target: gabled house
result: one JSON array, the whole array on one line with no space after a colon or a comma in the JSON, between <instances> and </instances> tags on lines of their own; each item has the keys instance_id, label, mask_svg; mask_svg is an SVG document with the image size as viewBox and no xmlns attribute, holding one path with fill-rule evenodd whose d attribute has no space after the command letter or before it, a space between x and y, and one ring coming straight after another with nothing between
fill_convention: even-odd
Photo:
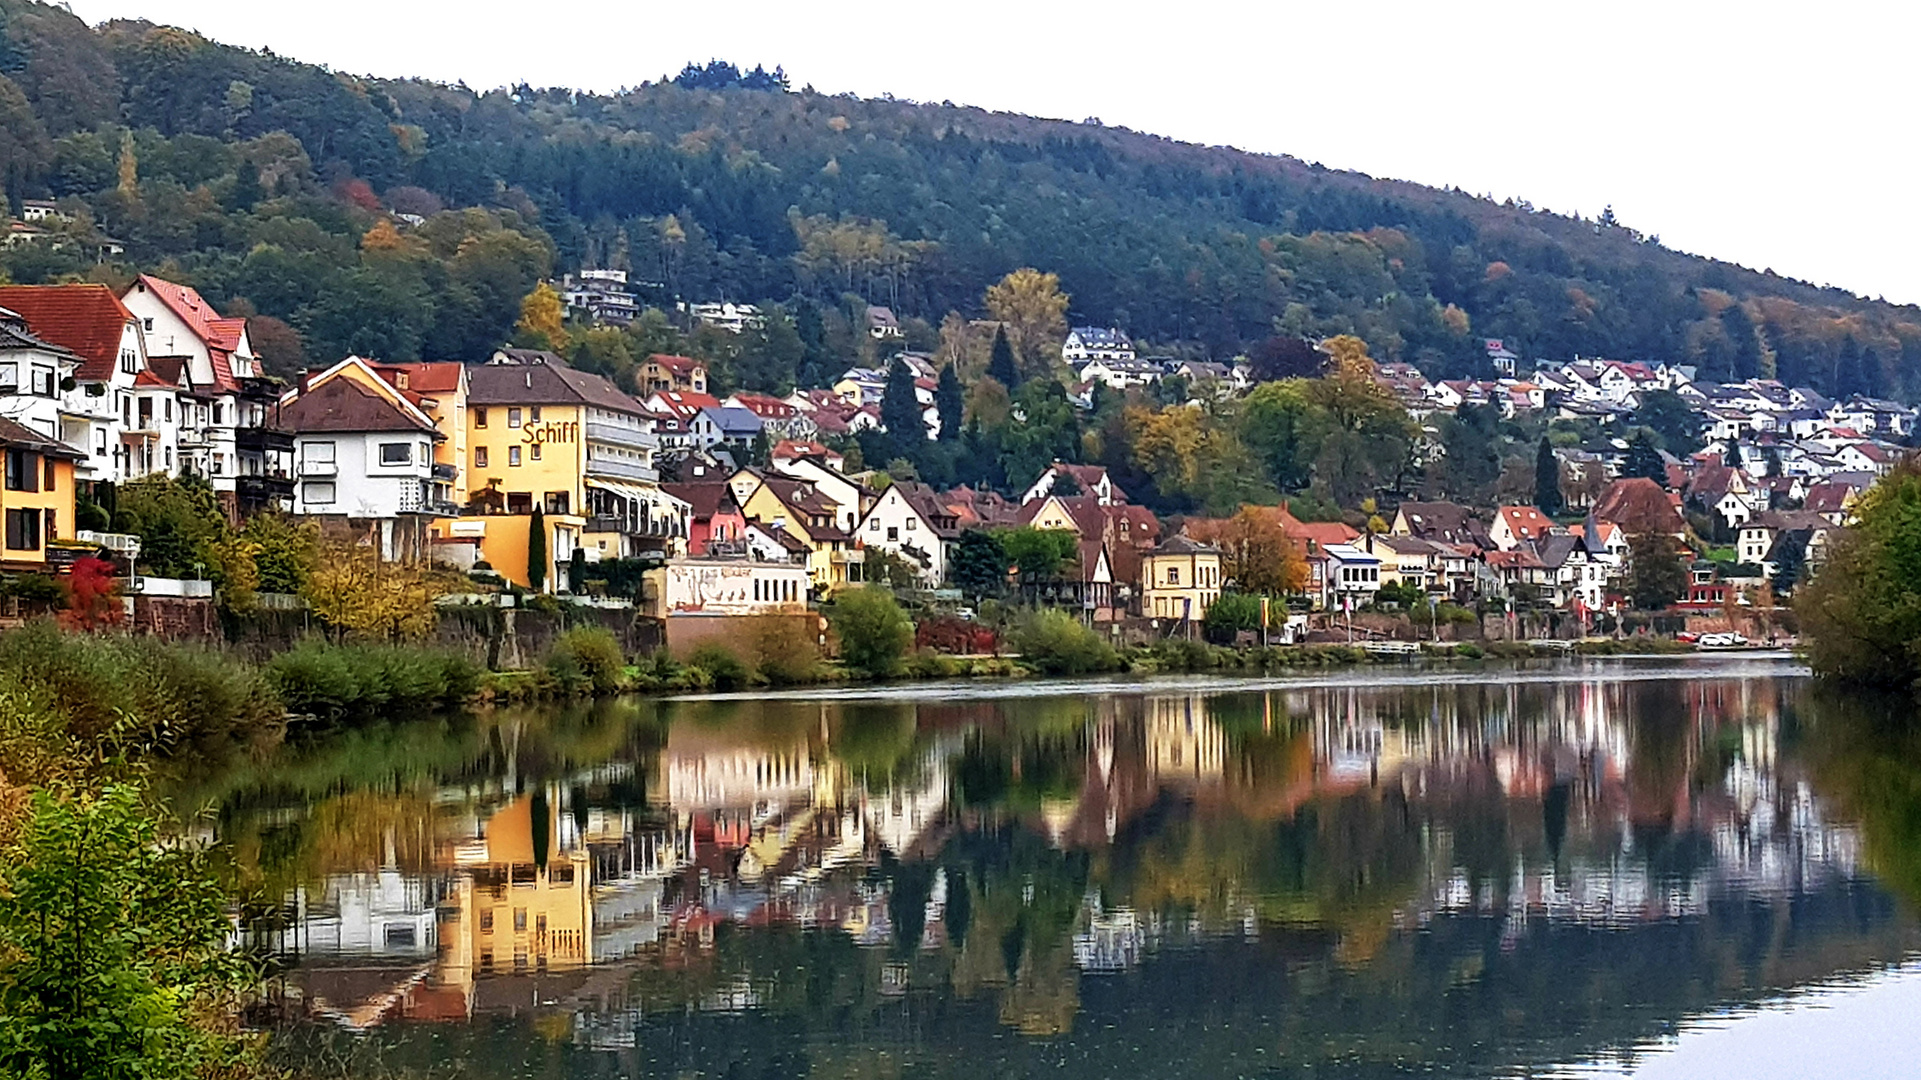
<instances>
[{"instance_id":1,"label":"gabled house","mask_svg":"<svg viewBox=\"0 0 1921 1080\"><path fill-rule=\"evenodd\" d=\"M780 529L808 544L808 573L816 589L828 589L860 580L859 566L863 560L853 533L840 525L842 509L805 480L742 470L728 481L747 519Z\"/></svg>"},{"instance_id":2,"label":"gabled house","mask_svg":"<svg viewBox=\"0 0 1921 1080\"><path fill-rule=\"evenodd\" d=\"M946 581L953 544L960 535L957 516L943 504L933 489L917 482L899 481L890 486L874 499L857 531L859 542L864 548L887 550L907 560L917 568L924 584L935 589Z\"/></svg>"},{"instance_id":3,"label":"gabled house","mask_svg":"<svg viewBox=\"0 0 1921 1080\"><path fill-rule=\"evenodd\" d=\"M1474 511L1467 507L1452 502L1404 502L1398 508L1389 529L1390 535L1411 537L1450 544L1465 544L1480 547L1491 546L1486 527L1477 520Z\"/></svg>"},{"instance_id":4,"label":"gabled house","mask_svg":"<svg viewBox=\"0 0 1921 1080\"><path fill-rule=\"evenodd\" d=\"M687 541L688 554L695 557L723 554L739 554L747 551L747 520L728 483L717 480L682 483L662 483L663 492L687 504L689 508L689 523Z\"/></svg>"},{"instance_id":5,"label":"gabled house","mask_svg":"<svg viewBox=\"0 0 1921 1080\"><path fill-rule=\"evenodd\" d=\"M55 437L82 452L75 469L82 482L117 481L176 470L176 432L181 386L150 378L141 323L104 284L72 284L49 286L0 286L0 308L13 313L29 336L77 357L72 388L61 390L62 378L55 378L57 426L49 431L47 405L29 406L19 403L0 407L0 412ZM11 371L0 365L0 391L11 385L14 394L33 395L60 366L44 358L20 360L18 335L10 346L16 354Z\"/></svg>"},{"instance_id":6,"label":"gabled house","mask_svg":"<svg viewBox=\"0 0 1921 1080\"><path fill-rule=\"evenodd\" d=\"M688 357L653 353L640 365L636 375L636 385L640 394L649 395L660 392L678 392L704 395L708 393L708 370L702 362Z\"/></svg>"},{"instance_id":7,"label":"gabled house","mask_svg":"<svg viewBox=\"0 0 1921 1080\"><path fill-rule=\"evenodd\" d=\"M1498 550L1510 551L1551 534L1555 527L1553 522L1536 507L1519 505L1501 506L1488 530L1488 538Z\"/></svg>"},{"instance_id":8,"label":"gabled house","mask_svg":"<svg viewBox=\"0 0 1921 1080\"><path fill-rule=\"evenodd\" d=\"M1063 480L1071 481L1073 490L1064 493L1093 495L1104 505L1126 503L1129 497L1112 479L1105 466L1091 465L1074 465L1056 461L1040 474L1022 495L1020 501L1024 504L1036 501L1054 493L1057 487L1069 487Z\"/></svg>"},{"instance_id":9,"label":"gabled house","mask_svg":"<svg viewBox=\"0 0 1921 1080\"><path fill-rule=\"evenodd\" d=\"M1120 329L1084 326L1072 328L1062 345L1062 358L1065 363L1078 369L1091 361L1133 362L1136 358L1135 349L1130 339Z\"/></svg>"},{"instance_id":10,"label":"gabled house","mask_svg":"<svg viewBox=\"0 0 1921 1080\"><path fill-rule=\"evenodd\" d=\"M434 445L445 439L428 415L396 393L384 393L360 379L335 376L300 394L281 410L281 419L294 438L298 477L293 503L294 513L319 518L352 531L371 542L384 560L423 558L430 548L429 519L451 517L458 511L451 499L451 479L436 479Z\"/></svg>"},{"instance_id":11,"label":"gabled house","mask_svg":"<svg viewBox=\"0 0 1921 1080\"><path fill-rule=\"evenodd\" d=\"M724 448L733 451L738 458L753 446L754 441L762 432L761 420L753 412L745 408L721 406L701 409L690 421L689 428L695 446L708 451Z\"/></svg>"},{"instance_id":12,"label":"gabled house","mask_svg":"<svg viewBox=\"0 0 1921 1080\"><path fill-rule=\"evenodd\" d=\"M143 274L121 296L122 303L141 322L148 358L178 358L190 389L189 414L178 433L181 465L207 478L231 514L244 515L267 509L286 509L293 496L292 460L293 440L276 418L282 387L265 375L247 335L245 319L223 317L193 288Z\"/></svg>"}]
</instances>

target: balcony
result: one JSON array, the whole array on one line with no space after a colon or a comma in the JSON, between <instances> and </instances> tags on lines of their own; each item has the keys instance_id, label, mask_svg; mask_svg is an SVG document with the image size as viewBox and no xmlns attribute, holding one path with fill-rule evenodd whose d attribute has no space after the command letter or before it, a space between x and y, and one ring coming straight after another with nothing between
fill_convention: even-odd
<instances>
[{"instance_id":1,"label":"balcony","mask_svg":"<svg viewBox=\"0 0 1921 1080\"><path fill-rule=\"evenodd\" d=\"M587 441L640 449L655 450L660 445L657 437L652 431L601 422L588 421L584 427Z\"/></svg>"},{"instance_id":2,"label":"balcony","mask_svg":"<svg viewBox=\"0 0 1921 1080\"><path fill-rule=\"evenodd\" d=\"M182 448L205 448L211 444L211 437L208 429L200 427L181 427L177 434L177 443Z\"/></svg>"},{"instance_id":3,"label":"balcony","mask_svg":"<svg viewBox=\"0 0 1921 1080\"><path fill-rule=\"evenodd\" d=\"M686 529L678 519L670 517L642 517L631 519L618 515L596 515L588 518L585 529L589 533L616 533L636 537L663 539L685 537Z\"/></svg>"},{"instance_id":4,"label":"balcony","mask_svg":"<svg viewBox=\"0 0 1921 1080\"><path fill-rule=\"evenodd\" d=\"M234 478L236 495L243 505L250 503L261 504L291 499L295 482L291 477L271 475L242 475Z\"/></svg>"},{"instance_id":5,"label":"balcony","mask_svg":"<svg viewBox=\"0 0 1921 1080\"><path fill-rule=\"evenodd\" d=\"M292 433L272 428L260 427L242 427L235 430L235 445L237 450L245 452L291 452L294 447L294 437Z\"/></svg>"},{"instance_id":6,"label":"balcony","mask_svg":"<svg viewBox=\"0 0 1921 1080\"><path fill-rule=\"evenodd\" d=\"M638 463L619 459L591 458L586 462L585 475L649 482L655 482L659 479L657 469Z\"/></svg>"},{"instance_id":7,"label":"balcony","mask_svg":"<svg viewBox=\"0 0 1921 1080\"><path fill-rule=\"evenodd\" d=\"M432 467L431 475L434 480L451 481L457 477L458 469L456 465L443 463L435 463Z\"/></svg>"}]
</instances>

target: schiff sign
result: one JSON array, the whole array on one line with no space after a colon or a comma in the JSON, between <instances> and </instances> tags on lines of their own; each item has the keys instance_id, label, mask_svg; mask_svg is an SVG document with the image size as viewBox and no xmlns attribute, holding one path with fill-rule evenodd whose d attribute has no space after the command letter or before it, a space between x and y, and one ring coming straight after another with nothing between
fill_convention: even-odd
<instances>
[{"instance_id":1,"label":"schiff sign","mask_svg":"<svg viewBox=\"0 0 1921 1080\"><path fill-rule=\"evenodd\" d=\"M575 421L528 424L522 428L522 441L526 444L544 444L573 443L577 441L579 436L579 423Z\"/></svg>"}]
</instances>

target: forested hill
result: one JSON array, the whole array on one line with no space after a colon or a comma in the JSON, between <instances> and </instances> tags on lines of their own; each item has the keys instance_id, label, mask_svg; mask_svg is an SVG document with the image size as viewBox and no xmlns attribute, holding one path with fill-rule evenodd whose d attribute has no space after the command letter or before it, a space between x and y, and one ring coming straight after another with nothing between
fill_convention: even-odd
<instances>
[{"instance_id":1,"label":"forested hill","mask_svg":"<svg viewBox=\"0 0 1921 1080\"><path fill-rule=\"evenodd\" d=\"M1072 300L1071 321L1119 325L1160 349L1227 355L1279 334L1360 333L1378 357L1414 360L1436 375L1478 371L1481 337L1498 337L1526 357L1587 355L1699 363L1707 378L1766 373L1826 390L1921 395L1921 312L1678 253L1613 221L1586 221L1275 157L1181 143L1120 129L928 104L824 95L711 70L613 95L359 79L135 21L90 28L61 8L0 0L0 154L9 199L66 199L85 225L126 243L104 268L86 245L15 245L3 265L16 282L161 268L195 282L213 299L286 321L268 334L323 358L351 349L389 356L476 356L508 335L520 296L536 277L589 264L631 268L651 303L729 299L846 311L852 293L934 326L950 311L978 316L983 287L1019 265L1057 272ZM429 219L404 239L377 223L386 211Z\"/></svg>"}]
</instances>

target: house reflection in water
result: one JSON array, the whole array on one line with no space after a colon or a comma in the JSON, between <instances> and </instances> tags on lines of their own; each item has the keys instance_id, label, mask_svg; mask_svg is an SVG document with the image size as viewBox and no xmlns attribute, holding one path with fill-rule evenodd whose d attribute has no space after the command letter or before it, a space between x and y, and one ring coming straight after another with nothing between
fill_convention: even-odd
<instances>
[{"instance_id":1,"label":"house reflection in water","mask_svg":"<svg viewBox=\"0 0 1921 1080\"><path fill-rule=\"evenodd\" d=\"M360 871L294 891L282 947L305 958L313 1010L355 1028L389 1019L452 1020L560 1005L585 1046L630 1046L641 1023L625 987L638 970L702 969L722 954L716 927L800 926L890 951L871 965L881 996L906 995L933 975L1000 995L1003 1022L1036 1034L1071 1028L1082 978L1142 969L1162 946L1204 936L1259 938L1283 924L1301 950L1350 939L1341 955L1363 964L1387 935L1455 915L1492 919L1511 949L1547 923L1616 931L1699 914L1720 896L1790 897L1858 875L1860 839L1779 763L1780 690L1768 684L1712 679L1639 688L1619 680L1538 684L1291 686L1258 693L1185 691L985 704L770 703L733 720L719 710L675 719L656 748L526 787L447 788L438 798L432 871L406 871L391 842ZM740 974L711 972L687 1007L729 1013L758 1008L768 986ZM1300 883L1310 873L1339 884L1373 874L1384 890L1358 915ZM1669 867L1649 858L1640 836L1700 835L1703 858ZM1020 834L1036 839L1019 870L990 890L983 876ZM1041 872L1066 874L1055 901L1032 883ZM951 930L945 915L972 910L975 936ZM1027 937L1045 913L1052 940Z\"/></svg>"}]
</instances>

